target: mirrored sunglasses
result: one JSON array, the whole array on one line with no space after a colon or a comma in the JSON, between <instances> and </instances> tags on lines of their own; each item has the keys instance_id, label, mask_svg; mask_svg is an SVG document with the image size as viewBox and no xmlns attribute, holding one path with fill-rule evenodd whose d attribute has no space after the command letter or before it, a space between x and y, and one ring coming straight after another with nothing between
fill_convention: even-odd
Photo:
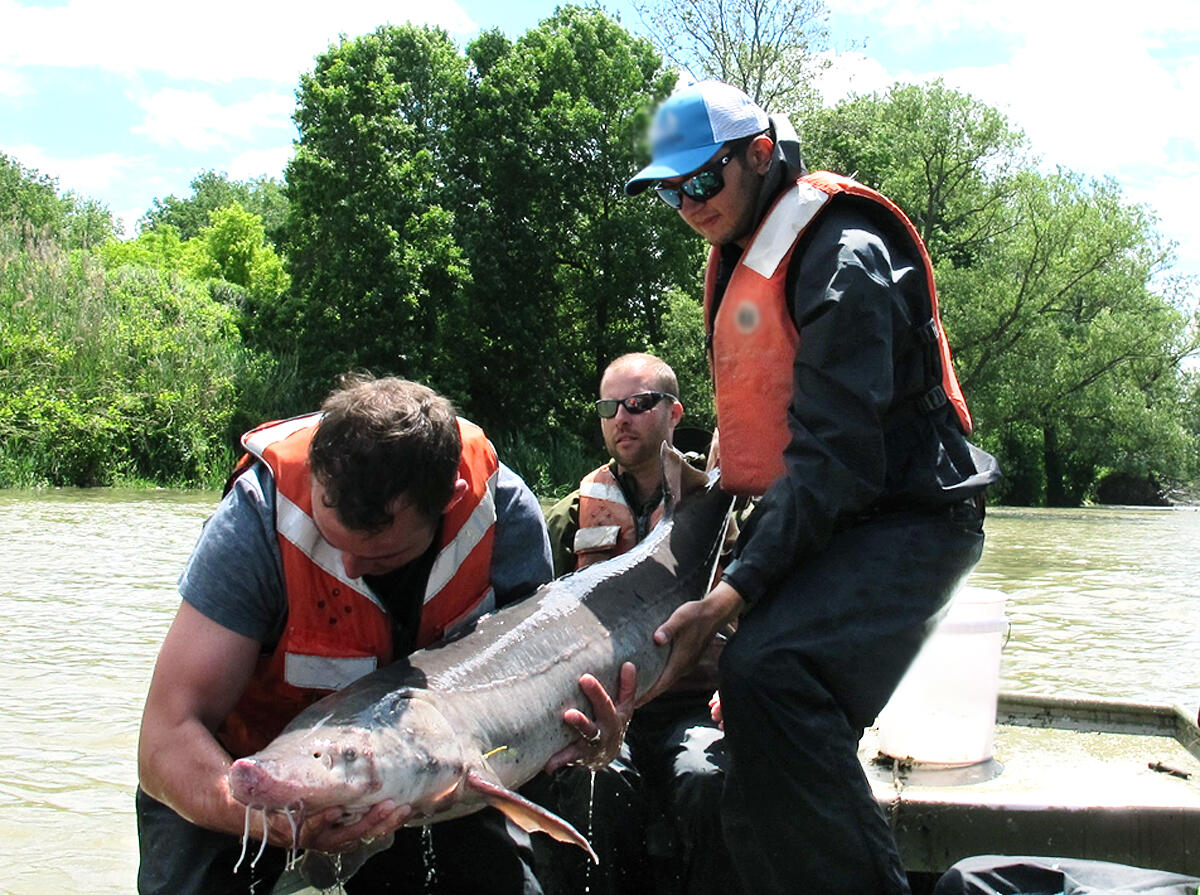
<instances>
[{"instance_id":1,"label":"mirrored sunglasses","mask_svg":"<svg viewBox=\"0 0 1200 895\"><path fill-rule=\"evenodd\" d=\"M608 419L615 417L618 411L619 407L623 406L631 414L637 415L651 410L663 399L668 399L673 402L677 400L675 396L660 391L651 391L631 395L621 399L600 399L595 402L597 413L601 418Z\"/></svg>"},{"instance_id":2,"label":"mirrored sunglasses","mask_svg":"<svg viewBox=\"0 0 1200 895\"><path fill-rule=\"evenodd\" d=\"M719 194L725 185L722 169L730 163L739 153L743 147L739 147L722 156L714 162L690 176L677 185L671 186L660 183L654 189L661 200L676 210L682 209L684 194L698 203L703 203Z\"/></svg>"}]
</instances>

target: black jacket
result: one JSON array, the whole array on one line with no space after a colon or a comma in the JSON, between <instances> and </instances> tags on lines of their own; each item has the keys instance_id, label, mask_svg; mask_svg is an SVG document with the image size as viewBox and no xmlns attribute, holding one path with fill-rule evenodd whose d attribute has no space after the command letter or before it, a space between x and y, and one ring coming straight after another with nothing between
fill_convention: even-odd
<instances>
[{"instance_id":1,"label":"black jacket","mask_svg":"<svg viewBox=\"0 0 1200 895\"><path fill-rule=\"evenodd\" d=\"M835 196L802 237L788 270L787 292L800 338L794 365L794 391L788 418L791 439L784 456L787 473L765 493L748 519L724 578L752 605L789 569L822 548L834 532L878 513L908 509L936 512L976 495L1001 476L994 458L968 443L949 404L927 413L916 403L940 378L940 370L930 371L928 347L916 336L916 327L929 319L931 306L920 251L902 227L878 203L847 195ZM732 243L722 247L712 313L743 250ZM767 199L791 184L774 171ZM760 218L768 203L760 200Z\"/></svg>"}]
</instances>

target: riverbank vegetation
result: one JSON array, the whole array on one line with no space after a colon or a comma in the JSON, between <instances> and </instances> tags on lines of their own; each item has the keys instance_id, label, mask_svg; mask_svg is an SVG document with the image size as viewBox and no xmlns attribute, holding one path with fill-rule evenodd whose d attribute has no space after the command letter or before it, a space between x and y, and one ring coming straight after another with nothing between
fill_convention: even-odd
<instances>
[{"instance_id":1,"label":"riverbank vegetation","mask_svg":"<svg viewBox=\"0 0 1200 895\"><path fill-rule=\"evenodd\" d=\"M259 421L312 410L342 371L353 368L420 379L445 393L492 435L503 455L543 496L560 492L603 457L591 401L605 363L625 350L656 350L678 370L690 424L712 426L700 304L704 248L662 203L621 196L622 183L641 163L649 111L677 82L660 51L668 48L697 75L743 71L742 86L800 124L809 166L852 173L905 208L928 245L938 278L943 319L977 426L976 441L999 456L1008 476L996 497L1009 503L1071 505L1095 497L1106 481L1145 482L1150 491L1182 487L1197 478L1200 384L1183 361L1197 349L1197 284L1171 275L1171 248L1158 236L1152 210L1126 201L1116 185L1048 166L1000 112L941 84L903 85L822 108L811 89L785 91L753 71L772 62L748 47L746 65L682 50L687 34L657 48L597 10L566 7L516 40L488 31L462 51L441 30L386 26L330 47L300 81L295 119L300 135L283 180L232 181L219 172L200 172L189 196L155 199L134 239L117 238L108 212L92 200L58 193L51 178L0 155L0 485L156 483L217 485L234 457L237 433ZM815 70L813 44L796 45L796 77ZM819 18L796 30L807 41L820 36Z\"/></svg>"}]
</instances>

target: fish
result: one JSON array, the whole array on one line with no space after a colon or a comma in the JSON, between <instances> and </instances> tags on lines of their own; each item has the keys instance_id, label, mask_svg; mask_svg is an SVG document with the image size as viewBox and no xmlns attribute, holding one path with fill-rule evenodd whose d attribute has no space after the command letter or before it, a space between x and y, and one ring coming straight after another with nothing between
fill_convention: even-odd
<instances>
[{"instance_id":1,"label":"fish","mask_svg":"<svg viewBox=\"0 0 1200 895\"><path fill-rule=\"evenodd\" d=\"M685 601L702 598L709 590L726 532L733 497L720 489L719 469L706 473L692 467L679 452L665 443L661 452L665 509L661 521L630 551L549 582L523 600L480 618L466 633L421 650L365 676L305 709L262 751L233 762L228 772L229 792L248 810L287 812L290 817L340 806L348 823L362 816L370 806L388 798L415 807L407 826L428 825L494 806L527 832L542 832L595 854L585 837L567 822L515 791L541 771L551 756L579 738L577 732L562 721L564 711L572 707L590 714L591 708L579 686L580 675L591 672L611 693L617 693L619 670L624 662L636 663L639 698L657 681L668 659L669 645L655 645L652 633ZM344 881L368 856L390 844L390 839L366 843L358 851L334 857L306 851L300 870L309 883L325 889Z\"/></svg>"}]
</instances>

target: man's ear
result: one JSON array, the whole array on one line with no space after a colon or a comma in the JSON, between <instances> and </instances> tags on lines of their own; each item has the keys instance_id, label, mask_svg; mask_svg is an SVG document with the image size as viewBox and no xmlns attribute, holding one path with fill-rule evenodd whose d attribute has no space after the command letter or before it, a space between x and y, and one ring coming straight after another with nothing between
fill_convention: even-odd
<instances>
[{"instance_id":1,"label":"man's ear","mask_svg":"<svg viewBox=\"0 0 1200 895\"><path fill-rule=\"evenodd\" d=\"M684 414L684 408L681 402L677 400L672 403L670 411L671 417L671 423L672 427L676 426L681 420Z\"/></svg>"},{"instance_id":2,"label":"man's ear","mask_svg":"<svg viewBox=\"0 0 1200 895\"><path fill-rule=\"evenodd\" d=\"M469 488L468 482L462 478L458 478L455 483L453 494L444 509L443 514L449 512L466 494Z\"/></svg>"},{"instance_id":3,"label":"man's ear","mask_svg":"<svg viewBox=\"0 0 1200 895\"><path fill-rule=\"evenodd\" d=\"M760 175L765 174L770 165L774 150L774 141L766 133L758 136L752 141L747 149L747 154L754 170Z\"/></svg>"}]
</instances>

